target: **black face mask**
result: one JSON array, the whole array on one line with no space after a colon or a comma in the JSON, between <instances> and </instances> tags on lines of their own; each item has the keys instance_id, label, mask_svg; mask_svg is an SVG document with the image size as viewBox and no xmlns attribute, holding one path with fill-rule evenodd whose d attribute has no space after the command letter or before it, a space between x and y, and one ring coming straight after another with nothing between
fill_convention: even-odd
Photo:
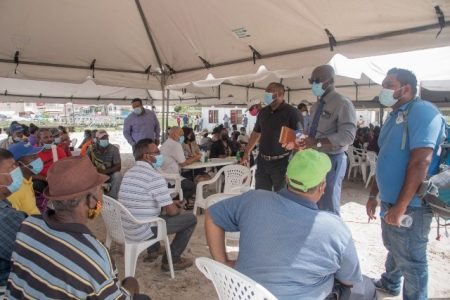
<instances>
[{"instance_id":1,"label":"black face mask","mask_svg":"<svg viewBox=\"0 0 450 300\"><path fill-rule=\"evenodd\" d=\"M192 142L196 141L196 139L194 135L192 135L190 139L188 140Z\"/></svg>"},{"instance_id":2,"label":"black face mask","mask_svg":"<svg viewBox=\"0 0 450 300\"><path fill-rule=\"evenodd\" d=\"M228 140L228 135L226 134L222 134L221 137L221 139L225 141L226 140Z\"/></svg>"}]
</instances>

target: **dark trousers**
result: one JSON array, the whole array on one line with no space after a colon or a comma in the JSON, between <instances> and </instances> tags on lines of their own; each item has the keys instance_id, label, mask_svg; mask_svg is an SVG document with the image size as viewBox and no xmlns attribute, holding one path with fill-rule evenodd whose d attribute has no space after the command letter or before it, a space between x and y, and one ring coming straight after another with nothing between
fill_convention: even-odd
<instances>
[{"instance_id":1,"label":"dark trousers","mask_svg":"<svg viewBox=\"0 0 450 300\"><path fill-rule=\"evenodd\" d=\"M173 262L174 263L178 262L190 239L193 233L197 223L197 218L190 212L186 212L175 216L162 215L158 216L162 218L166 221L167 233L170 234L176 234L170 246ZM147 253L158 251L160 247L160 243L158 242L147 249ZM167 257L164 253L162 260L163 263L167 263ZM152 227L152 231L156 234L156 227Z\"/></svg>"},{"instance_id":2,"label":"dark trousers","mask_svg":"<svg viewBox=\"0 0 450 300\"><path fill-rule=\"evenodd\" d=\"M264 159L259 155L256 162L257 167L255 175L255 189L261 189L271 191L278 191L283 188L284 188L286 184L285 179L287 168L289 161L289 156L276 160L268 161Z\"/></svg>"}]
</instances>

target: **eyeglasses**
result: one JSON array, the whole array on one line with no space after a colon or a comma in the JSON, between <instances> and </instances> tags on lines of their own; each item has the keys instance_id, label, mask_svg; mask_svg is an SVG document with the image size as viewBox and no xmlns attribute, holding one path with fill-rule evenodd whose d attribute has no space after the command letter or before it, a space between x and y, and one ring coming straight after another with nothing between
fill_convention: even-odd
<instances>
[{"instance_id":1,"label":"eyeglasses","mask_svg":"<svg viewBox=\"0 0 450 300\"><path fill-rule=\"evenodd\" d=\"M312 84L314 83L319 84L321 82L319 78L311 79L312 78L308 79L309 83Z\"/></svg>"}]
</instances>

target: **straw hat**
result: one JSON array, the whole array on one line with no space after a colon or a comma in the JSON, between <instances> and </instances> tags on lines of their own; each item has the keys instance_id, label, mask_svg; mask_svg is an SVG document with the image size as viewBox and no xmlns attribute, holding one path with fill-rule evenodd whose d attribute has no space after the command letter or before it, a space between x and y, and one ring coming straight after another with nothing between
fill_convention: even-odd
<instances>
[{"instance_id":1,"label":"straw hat","mask_svg":"<svg viewBox=\"0 0 450 300\"><path fill-rule=\"evenodd\" d=\"M107 181L110 177L98 173L95 167L93 166L88 157L74 156L59 160L50 167L47 177L48 185L43 192L44 196L50 200L71 200L95 190L100 185Z\"/></svg>"}]
</instances>

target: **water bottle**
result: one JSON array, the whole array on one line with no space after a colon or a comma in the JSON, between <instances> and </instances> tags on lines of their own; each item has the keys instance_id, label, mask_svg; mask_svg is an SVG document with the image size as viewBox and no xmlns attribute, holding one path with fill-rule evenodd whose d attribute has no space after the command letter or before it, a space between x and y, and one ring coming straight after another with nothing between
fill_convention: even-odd
<instances>
[{"instance_id":1,"label":"water bottle","mask_svg":"<svg viewBox=\"0 0 450 300\"><path fill-rule=\"evenodd\" d=\"M407 228L411 227L411 226L413 222L413 218L409 215L405 214L400 217L400 226L403 227Z\"/></svg>"},{"instance_id":2,"label":"water bottle","mask_svg":"<svg viewBox=\"0 0 450 300\"><path fill-rule=\"evenodd\" d=\"M239 162L241 158L241 153L239 149L236 154L236 158L237 162Z\"/></svg>"}]
</instances>

